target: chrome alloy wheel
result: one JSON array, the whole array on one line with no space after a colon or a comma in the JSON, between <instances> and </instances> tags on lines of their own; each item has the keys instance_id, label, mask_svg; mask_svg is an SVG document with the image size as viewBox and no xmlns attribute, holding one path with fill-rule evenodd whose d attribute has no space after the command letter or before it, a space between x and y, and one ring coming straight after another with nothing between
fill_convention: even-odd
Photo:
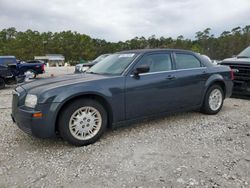
<instances>
[{"instance_id":1,"label":"chrome alloy wheel","mask_svg":"<svg viewBox=\"0 0 250 188\"><path fill-rule=\"evenodd\" d=\"M209 99L209 105L211 109L211 110L216 111L221 107L223 100L223 96L222 92L218 89L214 89L210 94Z\"/></svg>"},{"instance_id":2,"label":"chrome alloy wheel","mask_svg":"<svg viewBox=\"0 0 250 188\"><path fill-rule=\"evenodd\" d=\"M101 127L102 123L102 119L101 115L99 111L93 107L87 106L86 106L76 110L72 115L69 122L69 126L70 132L72 135L74 137L79 140L88 140L94 137L99 131Z\"/></svg>"}]
</instances>

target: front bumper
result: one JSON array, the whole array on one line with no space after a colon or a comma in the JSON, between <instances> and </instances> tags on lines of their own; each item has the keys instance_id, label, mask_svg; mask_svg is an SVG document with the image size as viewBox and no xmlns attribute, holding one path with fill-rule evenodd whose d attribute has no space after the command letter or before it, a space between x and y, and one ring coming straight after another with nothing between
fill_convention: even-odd
<instances>
[{"instance_id":1,"label":"front bumper","mask_svg":"<svg viewBox=\"0 0 250 188\"><path fill-rule=\"evenodd\" d=\"M26 107L22 106L23 107L19 107L14 111L16 112L12 112L11 116L14 123L24 132L28 134L32 135L36 137L43 138L48 138L56 136L55 131L55 127L53 121L50 119L49 118L47 114L43 114L43 116L39 118L35 117L33 117L33 114L38 113L43 113L40 111L35 111Z\"/></svg>"},{"instance_id":2,"label":"front bumper","mask_svg":"<svg viewBox=\"0 0 250 188\"><path fill-rule=\"evenodd\" d=\"M21 90L22 92L13 91L12 108L12 112L11 116L14 123L23 131L28 134L41 138L46 138L55 137L56 135L55 127L56 121L56 110L60 104L61 103L57 103L39 104L37 105L36 109L34 109L27 107L21 104L24 104L25 95L23 91L24 90ZM32 115L37 113L42 113L42 117L32 117L34 116Z\"/></svg>"},{"instance_id":3,"label":"front bumper","mask_svg":"<svg viewBox=\"0 0 250 188\"><path fill-rule=\"evenodd\" d=\"M250 84L249 82L241 81L234 80L234 82L233 95L243 95L250 96Z\"/></svg>"}]
</instances>

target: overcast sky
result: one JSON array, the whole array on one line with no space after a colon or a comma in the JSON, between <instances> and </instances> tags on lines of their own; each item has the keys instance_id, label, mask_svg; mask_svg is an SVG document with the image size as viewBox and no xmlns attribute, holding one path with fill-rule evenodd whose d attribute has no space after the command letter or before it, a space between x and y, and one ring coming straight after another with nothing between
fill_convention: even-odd
<instances>
[{"instance_id":1,"label":"overcast sky","mask_svg":"<svg viewBox=\"0 0 250 188\"><path fill-rule=\"evenodd\" d=\"M175 37L182 35L186 38L194 38L196 32L204 29L208 27L212 28L212 32L217 35L226 30L230 30L235 27L240 26L250 25L250 0L0 0L0 29L14 27L18 30L24 31L28 29L36 30L41 32L46 31L57 31L70 30L75 31L89 35L95 38L105 39L109 41L127 40L137 36L143 36L148 37L152 35L177 38Z\"/></svg>"}]
</instances>

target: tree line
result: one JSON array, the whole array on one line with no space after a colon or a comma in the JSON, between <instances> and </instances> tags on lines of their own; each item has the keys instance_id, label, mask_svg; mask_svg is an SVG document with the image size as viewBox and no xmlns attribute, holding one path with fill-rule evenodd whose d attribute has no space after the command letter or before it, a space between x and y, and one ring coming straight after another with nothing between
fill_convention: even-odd
<instances>
[{"instance_id":1,"label":"tree line","mask_svg":"<svg viewBox=\"0 0 250 188\"><path fill-rule=\"evenodd\" d=\"M36 56L53 53L54 54L63 54L68 62L76 62L82 59L87 60L91 60L101 54L108 53L113 53L118 51L135 49L154 48L174 48L185 49L208 55L212 59L216 59L220 60L237 54L245 48L250 45L250 25L248 25L243 28L239 27L234 28L230 31L225 31L216 37L211 33L211 29L207 28L203 31L196 32L195 39L187 39L182 36L179 36L175 39L171 37L162 37L158 38L154 35L148 38L142 37L136 37L130 40L115 42L109 42L105 40L91 38L90 36L76 32L69 31L55 32L40 32L31 30L23 31L18 31L13 27L0 30L0 55L13 55L22 60L27 60L32 59Z\"/></svg>"}]
</instances>

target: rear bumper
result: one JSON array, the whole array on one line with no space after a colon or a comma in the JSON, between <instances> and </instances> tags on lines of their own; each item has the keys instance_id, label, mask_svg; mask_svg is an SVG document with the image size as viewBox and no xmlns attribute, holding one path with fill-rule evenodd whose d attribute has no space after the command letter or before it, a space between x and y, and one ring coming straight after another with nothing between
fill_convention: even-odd
<instances>
[{"instance_id":1,"label":"rear bumper","mask_svg":"<svg viewBox=\"0 0 250 188\"><path fill-rule=\"evenodd\" d=\"M232 96L234 83L230 80L228 81L226 81L226 89L225 98L228 98Z\"/></svg>"}]
</instances>

